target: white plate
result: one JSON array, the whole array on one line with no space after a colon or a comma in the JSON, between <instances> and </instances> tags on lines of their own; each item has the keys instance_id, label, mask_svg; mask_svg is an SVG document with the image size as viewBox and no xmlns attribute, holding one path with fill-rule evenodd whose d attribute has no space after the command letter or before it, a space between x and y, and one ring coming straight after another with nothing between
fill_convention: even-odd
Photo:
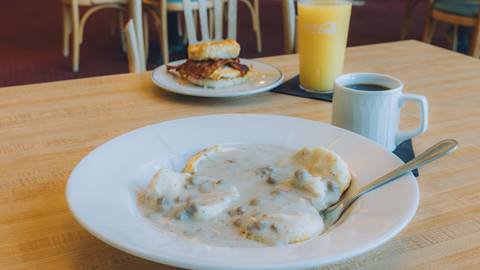
<instances>
[{"instance_id":1,"label":"white plate","mask_svg":"<svg viewBox=\"0 0 480 270\"><path fill-rule=\"evenodd\" d=\"M166 66L164 65L157 68L152 72L152 79L155 84L163 89L180 94L195 96L210 97L233 97L250 95L270 90L279 85L283 80L283 75L278 69L271 65L256 61L244 59L240 59L241 63L247 65L251 65L253 68L249 74L245 83L229 87L216 89L197 86L192 84L185 80L171 74L166 71ZM167 64L173 67L182 64L186 60L180 60Z\"/></svg>"},{"instance_id":2,"label":"white plate","mask_svg":"<svg viewBox=\"0 0 480 270\"><path fill-rule=\"evenodd\" d=\"M157 262L186 268L217 269L290 269L311 267L334 262L357 255L377 247L397 234L413 217L418 205L419 193L415 178L410 173L397 181L369 194L357 202L345 220L330 231L311 240L286 246L258 248L234 248L211 246L182 239L162 232L142 216L136 206L136 191L146 186L151 177L160 166L170 165L175 168L180 169L188 157L204 147L220 143L248 143L280 145L295 149L305 146L327 146L337 140L333 148L349 165L358 176L358 185L364 185L402 163L397 157L378 145L360 136L327 124L296 118L268 115L232 114L195 117L164 122L138 129L120 136L100 146L84 158L73 171L68 181L66 192L69 208L78 221L91 233L108 244L134 255Z\"/></svg>"}]
</instances>

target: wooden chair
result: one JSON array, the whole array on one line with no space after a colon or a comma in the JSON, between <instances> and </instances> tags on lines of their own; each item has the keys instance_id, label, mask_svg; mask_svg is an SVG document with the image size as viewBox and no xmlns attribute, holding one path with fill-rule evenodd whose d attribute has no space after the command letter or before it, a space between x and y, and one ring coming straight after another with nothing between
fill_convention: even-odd
<instances>
[{"instance_id":1,"label":"wooden chair","mask_svg":"<svg viewBox=\"0 0 480 270\"><path fill-rule=\"evenodd\" d=\"M182 0L143 0L144 8L145 12L144 15L143 26L145 50L145 57L148 58L149 46L149 35L148 37L149 29L148 20L146 16L147 14L151 16L154 20L155 27L158 34L161 53L164 64L169 63L169 49L168 26L167 18L168 12L174 12L178 13L178 26L179 34L182 34L182 27L180 14L183 12L183 5ZM198 9L198 4L193 6ZM209 2L211 8L211 2Z\"/></svg>"},{"instance_id":2,"label":"wooden chair","mask_svg":"<svg viewBox=\"0 0 480 270\"><path fill-rule=\"evenodd\" d=\"M62 0L63 26L63 53L65 57L69 57L69 43L70 33L73 36L72 41L73 52L72 61L72 68L75 73L79 70L79 62L80 46L83 41L83 36L85 25L88 19L94 13L102 9L111 8L118 10L117 15L118 15L119 27L121 30L123 27L123 11L129 0ZM80 15L80 6L85 7L90 7L81 17ZM121 31L121 32L123 36L123 31Z\"/></svg>"},{"instance_id":3,"label":"wooden chair","mask_svg":"<svg viewBox=\"0 0 480 270\"><path fill-rule=\"evenodd\" d=\"M430 4L428 10L423 37L423 42L431 43L437 21L453 24L453 29L452 48L456 51L457 43L458 25L469 27L473 27L473 34L470 43L469 54L474 57L480 57L480 1L472 0L430 0Z\"/></svg>"},{"instance_id":4,"label":"wooden chair","mask_svg":"<svg viewBox=\"0 0 480 270\"><path fill-rule=\"evenodd\" d=\"M255 32L256 36L257 48L257 52L260 53L262 52L262 45L261 32L260 17L259 4L259 0L251 0L253 1L247 0L240 0L240 2L245 4L248 8L250 12L252 19L252 24L254 33Z\"/></svg>"},{"instance_id":5,"label":"wooden chair","mask_svg":"<svg viewBox=\"0 0 480 270\"><path fill-rule=\"evenodd\" d=\"M161 53L164 63L169 63L168 33L167 14L169 12L177 12L179 15L178 27L180 36L184 33L180 14L181 15L184 10L184 5L183 0L143 0L145 11L154 18L155 24L159 37ZM246 5L251 14L253 29L256 35L257 45L257 51L262 52L262 47L259 10L259 0L239 0ZM208 0L206 3L210 19L208 20L210 23L209 29L213 29L213 0ZM148 26L146 18L143 22L144 26L144 41L146 54L148 54ZM191 9L198 11L199 7L198 1L196 0L191 2ZM194 14L195 22L198 18L197 12ZM224 3L229 0L223 0Z\"/></svg>"},{"instance_id":6,"label":"wooden chair","mask_svg":"<svg viewBox=\"0 0 480 270\"><path fill-rule=\"evenodd\" d=\"M184 6L184 12L185 22L189 44L195 44L199 42L204 42L214 40L220 40L224 39L223 23L224 13L224 0L213 0L213 6L214 20L213 26L214 30L213 33L209 27L208 20L213 17L208 15L208 9L206 0L198 0L198 4L201 40L198 39L197 28L191 0L183 0ZM227 0L228 7L227 16L228 20L227 27L227 39L236 39L237 31L237 0Z\"/></svg>"},{"instance_id":7,"label":"wooden chair","mask_svg":"<svg viewBox=\"0 0 480 270\"><path fill-rule=\"evenodd\" d=\"M132 19L130 19L125 27L124 32L125 32L126 42L128 57L129 68L129 72L133 73L144 72L146 68L144 61L142 61L143 56L140 47L141 47L138 41L137 34L134 23Z\"/></svg>"}]
</instances>

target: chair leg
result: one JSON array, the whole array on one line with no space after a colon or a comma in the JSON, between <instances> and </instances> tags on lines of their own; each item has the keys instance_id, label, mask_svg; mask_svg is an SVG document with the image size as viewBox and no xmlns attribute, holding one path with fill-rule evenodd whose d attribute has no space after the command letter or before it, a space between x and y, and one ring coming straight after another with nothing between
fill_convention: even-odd
<instances>
[{"instance_id":1,"label":"chair leg","mask_svg":"<svg viewBox=\"0 0 480 270\"><path fill-rule=\"evenodd\" d=\"M431 22L430 29L430 33L428 39L429 39L429 43L431 43L436 30L437 22L438 21L434 20Z\"/></svg>"},{"instance_id":2,"label":"chair leg","mask_svg":"<svg viewBox=\"0 0 480 270\"><path fill-rule=\"evenodd\" d=\"M429 18L428 18L426 22L426 23L423 35L422 40L427 43L431 43L435 31L436 25L436 20Z\"/></svg>"},{"instance_id":3,"label":"chair leg","mask_svg":"<svg viewBox=\"0 0 480 270\"><path fill-rule=\"evenodd\" d=\"M473 30L473 32L470 45L470 55L474 57L479 58L480 56L480 14L479 14L476 25Z\"/></svg>"},{"instance_id":4,"label":"chair leg","mask_svg":"<svg viewBox=\"0 0 480 270\"><path fill-rule=\"evenodd\" d=\"M146 12L143 12L143 30L144 36L143 34L144 40L144 49L145 57L146 61L148 59L149 43L149 32L148 17Z\"/></svg>"},{"instance_id":5,"label":"chair leg","mask_svg":"<svg viewBox=\"0 0 480 270\"><path fill-rule=\"evenodd\" d=\"M177 12L177 33L179 37L180 35L180 37L184 35L183 25L182 21L183 17L182 19L182 14L181 12Z\"/></svg>"},{"instance_id":6,"label":"chair leg","mask_svg":"<svg viewBox=\"0 0 480 270\"><path fill-rule=\"evenodd\" d=\"M123 30L125 24L124 21L124 15L122 10L117 10L117 12L116 12L119 29L121 42L122 47L122 51L126 53L127 52L126 41L125 33Z\"/></svg>"},{"instance_id":7,"label":"chair leg","mask_svg":"<svg viewBox=\"0 0 480 270\"><path fill-rule=\"evenodd\" d=\"M290 54L294 53L295 49L295 33L296 21L295 8L295 4L294 0L282 0L282 12L283 20L284 42L284 54Z\"/></svg>"},{"instance_id":8,"label":"chair leg","mask_svg":"<svg viewBox=\"0 0 480 270\"><path fill-rule=\"evenodd\" d=\"M161 52L164 64L170 63L169 62L169 51L168 40L167 9L167 0L163 0L161 1L160 12L160 17L161 25L156 27L159 32L159 35L161 39L160 44L161 42Z\"/></svg>"},{"instance_id":9,"label":"chair leg","mask_svg":"<svg viewBox=\"0 0 480 270\"><path fill-rule=\"evenodd\" d=\"M246 4L247 7L251 14L253 30L254 31L256 35L257 47L257 51L259 54L262 50L261 34L260 23L259 4L259 0L253 0L252 2L249 0L242 0L242 2Z\"/></svg>"},{"instance_id":10,"label":"chair leg","mask_svg":"<svg viewBox=\"0 0 480 270\"><path fill-rule=\"evenodd\" d=\"M422 40L427 43L431 43L432 41L433 35L435 31L436 24L436 20L432 17L433 10L432 5L430 2L428 9L427 7L427 13L425 17L425 22L424 31L422 36Z\"/></svg>"},{"instance_id":11,"label":"chair leg","mask_svg":"<svg viewBox=\"0 0 480 270\"><path fill-rule=\"evenodd\" d=\"M257 44L257 52L260 53L262 52L262 47L261 32L260 21L259 4L259 0L254 0L254 9L255 15L253 16L252 14L252 17L256 17L255 18L253 21L254 26L254 30L256 34Z\"/></svg>"},{"instance_id":12,"label":"chair leg","mask_svg":"<svg viewBox=\"0 0 480 270\"><path fill-rule=\"evenodd\" d=\"M63 53L64 57L68 57L69 55L69 43L70 35L72 32L72 21L71 23L72 18L68 4L62 3L63 26Z\"/></svg>"},{"instance_id":13,"label":"chair leg","mask_svg":"<svg viewBox=\"0 0 480 270\"><path fill-rule=\"evenodd\" d=\"M72 22L73 38L73 46L72 67L73 71L76 72L79 70L79 57L81 40L80 39L80 25L78 0L72 0L71 5Z\"/></svg>"},{"instance_id":14,"label":"chair leg","mask_svg":"<svg viewBox=\"0 0 480 270\"><path fill-rule=\"evenodd\" d=\"M453 51L457 51L458 47L458 25L454 24L453 27L452 44L452 49Z\"/></svg>"}]
</instances>

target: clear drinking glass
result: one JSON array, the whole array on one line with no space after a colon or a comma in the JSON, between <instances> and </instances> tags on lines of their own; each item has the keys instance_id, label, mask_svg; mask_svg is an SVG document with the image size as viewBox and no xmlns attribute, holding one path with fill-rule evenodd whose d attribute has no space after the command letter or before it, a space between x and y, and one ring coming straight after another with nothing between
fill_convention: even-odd
<instances>
[{"instance_id":1,"label":"clear drinking glass","mask_svg":"<svg viewBox=\"0 0 480 270\"><path fill-rule=\"evenodd\" d=\"M335 78L341 74L343 70L344 61L351 11L351 2L346 0L298 0L298 43L300 66L300 84L301 88L307 91L320 92L332 92Z\"/></svg>"}]
</instances>

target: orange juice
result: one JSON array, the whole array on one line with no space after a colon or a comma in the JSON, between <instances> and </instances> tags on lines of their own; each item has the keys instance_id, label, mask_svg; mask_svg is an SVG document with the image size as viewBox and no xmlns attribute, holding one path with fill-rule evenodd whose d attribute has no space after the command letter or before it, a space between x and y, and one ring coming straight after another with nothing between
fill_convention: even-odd
<instances>
[{"instance_id":1,"label":"orange juice","mask_svg":"<svg viewBox=\"0 0 480 270\"><path fill-rule=\"evenodd\" d=\"M326 92L331 92L333 88L335 78L342 73L351 11L351 2L344 0L300 0L298 3L298 44L300 59L300 84L302 88L309 91Z\"/></svg>"}]
</instances>

